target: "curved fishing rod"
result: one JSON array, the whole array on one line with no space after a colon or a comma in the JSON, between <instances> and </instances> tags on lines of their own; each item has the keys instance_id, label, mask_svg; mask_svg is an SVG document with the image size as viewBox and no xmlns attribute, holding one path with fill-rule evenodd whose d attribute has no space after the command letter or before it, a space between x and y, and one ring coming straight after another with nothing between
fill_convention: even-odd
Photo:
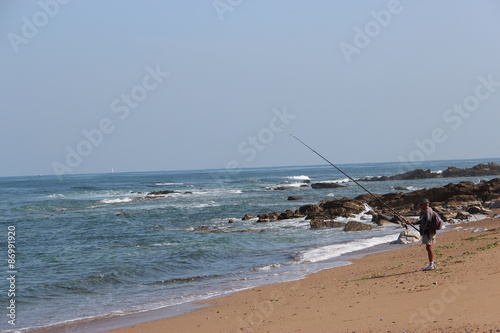
<instances>
[{"instance_id":1,"label":"curved fishing rod","mask_svg":"<svg viewBox=\"0 0 500 333\"><path fill-rule=\"evenodd\" d=\"M404 221L406 221L406 219L395 210L383 201L383 200L376 196L357 181L328 160L319 153L304 142L291 133L287 131L283 128L288 134L308 148L328 163L348 178L364 190L374 198L377 200L384 206L397 216ZM403 224L402 222L399 223L402 225L407 229L407 223ZM419 231L413 224L409 224L416 230Z\"/></svg>"}]
</instances>

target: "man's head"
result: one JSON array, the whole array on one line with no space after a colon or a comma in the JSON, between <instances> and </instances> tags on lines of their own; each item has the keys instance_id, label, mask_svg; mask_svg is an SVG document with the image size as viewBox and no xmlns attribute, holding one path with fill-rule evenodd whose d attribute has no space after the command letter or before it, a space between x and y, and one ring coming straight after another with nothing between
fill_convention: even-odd
<instances>
[{"instance_id":1,"label":"man's head","mask_svg":"<svg viewBox=\"0 0 500 333\"><path fill-rule=\"evenodd\" d=\"M419 204L420 208L422 211L426 210L429 206L430 202L427 198L424 198L420 200Z\"/></svg>"}]
</instances>

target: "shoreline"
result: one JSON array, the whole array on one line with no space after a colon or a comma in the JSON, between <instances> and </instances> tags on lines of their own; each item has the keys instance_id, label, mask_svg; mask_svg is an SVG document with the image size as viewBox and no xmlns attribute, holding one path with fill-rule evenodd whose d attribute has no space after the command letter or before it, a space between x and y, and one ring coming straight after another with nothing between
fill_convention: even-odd
<instances>
[{"instance_id":1,"label":"shoreline","mask_svg":"<svg viewBox=\"0 0 500 333\"><path fill-rule=\"evenodd\" d=\"M120 333L151 332L289 332L299 331L312 332L334 331L339 332L403 332L443 332L460 328L475 329L479 332L500 330L500 320L495 317L494 309L500 308L500 289L494 282L500 272L500 266L495 259L498 255L500 246L492 245L498 243L500 228L500 218L491 218L500 208L492 211L487 219L446 226L449 231L440 233L435 247L438 269L430 272L421 272L427 261L424 248L407 245L393 249L383 249L378 252L358 255L353 259L346 258L350 264L318 271L295 281L282 282L251 288L195 303L185 304L180 314L167 313L166 308L122 316L61 325L51 331L69 332L92 331ZM475 303L487 297L489 306L466 306L467 311L463 312L464 300ZM488 285L494 290L484 291L485 284L476 285L475 279L491 281ZM441 315L446 314L446 320L429 314L427 309L433 308ZM487 228L494 231L471 232L480 228ZM471 310L477 312L478 321L473 320ZM33 330L38 332L50 331L48 329ZM160 320L151 315L164 316ZM472 237L475 241L463 241ZM488 250L478 251L481 246ZM479 261L473 258L480 257Z\"/></svg>"}]
</instances>

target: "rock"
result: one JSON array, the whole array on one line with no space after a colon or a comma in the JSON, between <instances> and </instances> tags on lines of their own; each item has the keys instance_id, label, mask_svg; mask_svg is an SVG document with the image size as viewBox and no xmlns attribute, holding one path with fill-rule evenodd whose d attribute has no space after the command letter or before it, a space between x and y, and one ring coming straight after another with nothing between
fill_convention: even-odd
<instances>
[{"instance_id":1,"label":"rock","mask_svg":"<svg viewBox=\"0 0 500 333\"><path fill-rule=\"evenodd\" d=\"M229 218L228 223L234 223L235 222L234 219L230 219Z\"/></svg>"},{"instance_id":2,"label":"rock","mask_svg":"<svg viewBox=\"0 0 500 333\"><path fill-rule=\"evenodd\" d=\"M165 190L163 191L153 191L148 193L147 196L166 195L167 194L177 193L179 192L169 190Z\"/></svg>"},{"instance_id":3,"label":"rock","mask_svg":"<svg viewBox=\"0 0 500 333\"><path fill-rule=\"evenodd\" d=\"M351 214L359 214L366 210L365 206L363 202L355 199L351 199L343 198L344 199L324 200L319 203L320 208L322 208L324 215L332 219L340 216L347 217Z\"/></svg>"},{"instance_id":4,"label":"rock","mask_svg":"<svg viewBox=\"0 0 500 333\"><path fill-rule=\"evenodd\" d=\"M405 173L392 176L386 176L367 178L361 180L364 181L376 181L399 180L409 180L416 179L437 178L460 177L474 177L479 176L500 175L500 164L494 163L490 163L486 164L479 164L471 168L467 168L461 169L454 167L450 167L441 173L432 172L431 170L426 170L418 169L410 171Z\"/></svg>"},{"instance_id":5,"label":"rock","mask_svg":"<svg viewBox=\"0 0 500 333\"><path fill-rule=\"evenodd\" d=\"M319 205L315 205L311 204L310 205L306 205L299 208L299 211L301 214L306 216L306 220L312 219L316 217L321 217L323 210Z\"/></svg>"},{"instance_id":6,"label":"rock","mask_svg":"<svg viewBox=\"0 0 500 333\"><path fill-rule=\"evenodd\" d=\"M456 219L461 220L468 220L472 215L470 213L462 211L458 211L460 212L457 212Z\"/></svg>"},{"instance_id":7,"label":"rock","mask_svg":"<svg viewBox=\"0 0 500 333\"><path fill-rule=\"evenodd\" d=\"M337 188L341 188L346 187L345 185L341 185L336 183L325 183L319 182L311 185L312 188L315 189L326 189Z\"/></svg>"},{"instance_id":8,"label":"rock","mask_svg":"<svg viewBox=\"0 0 500 333\"><path fill-rule=\"evenodd\" d=\"M210 227L206 226L201 226L194 228L193 231L203 232L210 231L211 229Z\"/></svg>"},{"instance_id":9,"label":"rock","mask_svg":"<svg viewBox=\"0 0 500 333\"><path fill-rule=\"evenodd\" d=\"M500 218L500 214L496 214L492 216L494 217L492 218Z\"/></svg>"},{"instance_id":10,"label":"rock","mask_svg":"<svg viewBox=\"0 0 500 333\"><path fill-rule=\"evenodd\" d=\"M462 194L458 195L456 195L451 197L447 200L445 205L447 208L451 208L460 209L466 207L470 205L481 205L481 203L476 196L472 195Z\"/></svg>"},{"instance_id":11,"label":"rock","mask_svg":"<svg viewBox=\"0 0 500 333\"><path fill-rule=\"evenodd\" d=\"M344 231L348 232L353 231L360 231L371 230L375 228L374 226L359 222L351 221L350 221L345 225L344 230Z\"/></svg>"},{"instance_id":12,"label":"rock","mask_svg":"<svg viewBox=\"0 0 500 333\"><path fill-rule=\"evenodd\" d=\"M249 214L245 214L245 216L241 219L244 221L256 218L255 216Z\"/></svg>"},{"instance_id":13,"label":"rock","mask_svg":"<svg viewBox=\"0 0 500 333\"><path fill-rule=\"evenodd\" d=\"M372 222L373 222L380 226L390 223L392 223L389 221L393 218L389 216L382 214L373 214L372 217Z\"/></svg>"},{"instance_id":14,"label":"rock","mask_svg":"<svg viewBox=\"0 0 500 333\"><path fill-rule=\"evenodd\" d=\"M493 209L500 208L500 200L498 200L494 202L488 207L491 209Z\"/></svg>"},{"instance_id":15,"label":"rock","mask_svg":"<svg viewBox=\"0 0 500 333\"><path fill-rule=\"evenodd\" d=\"M303 197L299 196L289 196L287 200L303 200Z\"/></svg>"},{"instance_id":16,"label":"rock","mask_svg":"<svg viewBox=\"0 0 500 333\"><path fill-rule=\"evenodd\" d=\"M451 220L456 218L457 214L457 211L448 211L444 212L438 212L443 221L447 222Z\"/></svg>"},{"instance_id":17,"label":"rock","mask_svg":"<svg viewBox=\"0 0 500 333\"><path fill-rule=\"evenodd\" d=\"M278 186L280 187L273 187L275 188L269 187L265 189L270 190L285 191L292 190L297 190L297 187L293 187L287 186L289 187Z\"/></svg>"},{"instance_id":18,"label":"rock","mask_svg":"<svg viewBox=\"0 0 500 333\"><path fill-rule=\"evenodd\" d=\"M395 185L394 190L402 190L407 191L411 190L412 187L410 186L396 186Z\"/></svg>"},{"instance_id":19,"label":"rock","mask_svg":"<svg viewBox=\"0 0 500 333\"><path fill-rule=\"evenodd\" d=\"M276 212L271 213L265 214L260 214L256 216L260 219L256 222L262 223L260 222L267 222L276 221L278 218L280 214Z\"/></svg>"},{"instance_id":20,"label":"rock","mask_svg":"<svg viewBox=\"0 0 500 333\"><path fill-rule=\"evenodd\" d=\"M401 232L397 240L390 243L393 244L407 244L416 243L421 241L421 237L419 233L415 230L406 230L402 232Z\"/></svg>"},{"instance_id":21,"label":"rock","mask_svg":"<svg viewBox=\"0 0 500 333\"><path fill-rule=\"evenodd\" d=\"M315 229L332 228L338 228L345 227L346 223L331 221L333 220L314 219L310 221L310 225L311 229Z\"/></svg>"},{"instance_id":22,"label":"rock","mask_svg":"<svg viewBox=\"0 0 500 333\"><path fill-rule=\"evenodd\" d=\"M467 212L471 214L488 214L488 210L487 212L482 206L476 205L472 205L467 208Z\"/></svg>"},{"instance_id":23,"label":"rock","mask_svg":"<svg viewBox=\"0 0 500 333\"><path fill-rule=\"evenodd\" d=\"M131 214L127 213L120 212L115 215L116 216L128 216Z\"/></svg>"},{"instance_id":24,"label":"rock","mask_svg":"<svg viewBox=\"0 0 500 333\"><path fill-rule=\"evenodd\" d=\"M291 210L286 210L286 211L281 213L277 218L279 220L290 219L298 217L299 216L296 216L295 212Z\"/></svg>"}]
</instances>

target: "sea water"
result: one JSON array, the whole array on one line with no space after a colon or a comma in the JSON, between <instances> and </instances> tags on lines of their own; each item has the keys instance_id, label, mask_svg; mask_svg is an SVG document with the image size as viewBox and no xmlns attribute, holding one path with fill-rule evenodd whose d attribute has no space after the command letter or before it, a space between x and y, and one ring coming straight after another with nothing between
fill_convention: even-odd
<instances>
[{"instance_id":1,"label":"sea water","mask_svg":"<svg viewBox=\"0 0 500 333\"><path fill-rule=\"evenodd\" d=\"M347 233L339 229L310 230L309 221L300 218L275 222L259 223L254 219L243 221L242 216L298 209L302 205L316 203L325 199L354 197L365 192L329 165L319 166L262 168L235 170L208 170L66 175L60 180L55 176L17 177L0 178L1 253L3 272L1 288L3 313L0 322L1 330L20 330L54 325L84 319L126 314L184 304L260 285L297 279L315 271L344 264L349 255L360 250L368 251L376 245L387 244L396 239L401 229L394 224L369 231ZM477 182L496 177L472 177L363 183L371 192L384 194L395 191L394 186L410 186L414 189L435 187L464 180ZM399 163L338 165L353 178L400 174ZM7 241L8 232L15 228L15 297L8 296L9 284ZM450 166L470 167L482 162L500 162L493 159L422 162L418 167L438 172ZM347 187L333 189L311 189L308 182L341 182ZM15 299L15 326L8 323L8 305ZM368 206L367 211L351 219L369 223ZM165 195L148 195L149 191L176 191ZM302 196L301 201L287 201L290 195ZM289 190L272 190L277 187L289 187ZM198 231L201 226L208 227L209 231Z\"/></svg>"}]
</instances>

